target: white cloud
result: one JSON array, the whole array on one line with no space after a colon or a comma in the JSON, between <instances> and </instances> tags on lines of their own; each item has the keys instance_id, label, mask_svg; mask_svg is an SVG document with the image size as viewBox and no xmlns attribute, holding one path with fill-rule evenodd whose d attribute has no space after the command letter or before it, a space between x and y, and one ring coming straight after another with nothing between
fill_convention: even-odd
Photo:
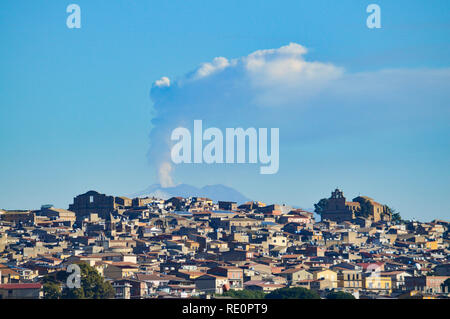
<instances>
[{"instance_id":1,"label":"white cloud","mask_svg":"<svg viewBox=\"0 0 450 319\"><path fill-rule=\"evenodd\" d=\"M260 105L273 106L285 105L295 100L304 99L315 95L327 86L328 83L341 77L344 73L343 69L328 63L314 62L305 61L303 56L307 53L307 49L298 44L292 43L279 49L263 50L257 51L244 58L243 61L250 80L250 86L256 90L255 103Z\"/></svg>"},{"instance_id":2,"label":"white cloud","mask_svg":"<svg viewBox=\"0 0 450 319\"><path fill-rule=\"evenodd\" d=\"M167 77L162 77L162 78L156 81L155 80L154 86L157 87L169 87L170 85L170 79Z\"/></svg>"},{"instance_id":3,"label":"white cloud","mask_svg":"<svg viewBox=\"0 0 450 319\"><path fill-rule=\"evenodd\" d=\"M174 81L164 78L155 82L151 94L156 115L152 120L150 159L158 166L169 160L170 142L169 137L172 130L179 126L190 127L195 119L201 119L208 127L280 127L280 147L285 143L295 143L344 134L356 134L385 127L404 125L408 129L419 123L433 125L436 121L449 120L448 102L450 93L450 69L425 70L421 69L403 70L382 70L373 72L351 73L334 64L320 61L308 61L305 57L308 49L296 43L274 49L260 50L243 57L229 60L223 57L216 58Z\"/></svg>"},{"instance_id":4,"label":"white cloud","mask_svg":"<svg viewBox=\"0 0 450 319\"><path fill-rule=\"evenodd\" d=\"M215 57L211 63L204 63L199 67L195 73L194 78L195 79L199 79L204 78L224 69L231 65L227 58L221 57Z\"/></svg>"}]
</instances>

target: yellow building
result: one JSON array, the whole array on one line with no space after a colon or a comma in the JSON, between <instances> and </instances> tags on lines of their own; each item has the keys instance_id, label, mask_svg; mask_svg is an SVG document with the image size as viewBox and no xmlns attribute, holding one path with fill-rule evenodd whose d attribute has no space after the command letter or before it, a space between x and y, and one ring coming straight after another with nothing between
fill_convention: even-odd
<instances>
[{"instance_id":1,"label":"yellow building","mask_svg":"<svg viewBox=\"0 0 450 319\"><path fill-rule=\"evenodd\" d=\"M433 250L437 250L438 248L438 242L436 241L429 241L425 243L425 248L428 249Z\"/></svg>"},{"instance_id":2,"label":"yellow building","mask_svg":"<svg viewBox=\"0 0 450 319\"><path fill-rule=\"evenodd\" d=\"M331 283L331 287L333 288L337 288L338 286L337 272L327 269L323 269L325 270L314 271L313 276L314 280L320 280L322 279Z\"/></svg>"},{"instance_id":3,"label":"yellow building","mask_svg":"<svg viewBox=\"0 0 450 319\"><path fill-rule=\"evenodd\" d=\"M375 274L372 273L371 275L367 276L363 279L363 288L369 291L378 292L392 293L392 281L390 277L385 277Z\"/></svg>"},{"instance_id":4,"label":"yellow building","mask_svg":"<svg viewBox=\"0 0 450 319\"><path fill-rule=\"evenodd\" d=\"M361 289L363 284L361 271L357 270L344 269L340 269L337 276L338 282L338 287L343 288L345 289L343 290L359 290Z\"/></svg>"}]
</instances>

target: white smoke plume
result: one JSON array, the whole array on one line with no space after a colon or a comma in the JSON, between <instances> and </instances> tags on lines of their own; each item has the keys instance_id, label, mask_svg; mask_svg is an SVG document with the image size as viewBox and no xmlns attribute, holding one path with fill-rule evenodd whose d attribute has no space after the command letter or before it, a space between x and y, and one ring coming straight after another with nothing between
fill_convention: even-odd
<instances>
[{"instance_id":1,"label":"white smoke plume","mask_svg":"<svg viewBox=\"0 0 450 319\"><path fill-rule=\"evenodd\" d=\"M159 179L160 183L163 188L171 187L175 186L175 185L172 178L172 172L173 168L171 163L167 162L163 162L159 167L158 174L159 172Z\"/></svg>"},{"instance_id":2,"label":"white smoke plume","mask_svg":"<svg viewBox=\"0 0 450 319\"><path fill-rule=\"evenodd\" d=\"M307 49L295 42L279 48L257 51L246 56L234 59L219 57L176 79L162 78L154 83L151 92L154 113L151 132L149 158L158 171L161 185L173 185L172 166L170 162L171 132L180 126L192 129L194 119L203 120L205 127L231 128L241 127L280 128L280 149L285 145L291 146L342 135L353 135L393 127L406 129L426 123L432 125L449 120L450 69L395 69L353 73L331 63L305 60Z\"/></svg>"}]
</instances>

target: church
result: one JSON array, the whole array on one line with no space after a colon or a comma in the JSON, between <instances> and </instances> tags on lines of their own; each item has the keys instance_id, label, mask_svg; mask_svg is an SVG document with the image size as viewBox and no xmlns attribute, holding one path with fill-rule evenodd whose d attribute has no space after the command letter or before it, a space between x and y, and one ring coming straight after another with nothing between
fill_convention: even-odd
<instances>
[{"instance_id":1,"label":"church","mask_svg":"<svg viewBox=\"0 0 450 319\"><path fill-rule=\"evenodd\" d=\"M331 197L327 199L326 207L324 207L321 213L322 220L329 220L337 222L350 221L354 220L359 217L363 217L372 220L373 222L384 221L390 221L392 217L386 206L374 201L372 198L365 196L359 196L355 198L351 202L347 202L342 191L337 189L331 193Z\"/></svg>"}]
</instances>

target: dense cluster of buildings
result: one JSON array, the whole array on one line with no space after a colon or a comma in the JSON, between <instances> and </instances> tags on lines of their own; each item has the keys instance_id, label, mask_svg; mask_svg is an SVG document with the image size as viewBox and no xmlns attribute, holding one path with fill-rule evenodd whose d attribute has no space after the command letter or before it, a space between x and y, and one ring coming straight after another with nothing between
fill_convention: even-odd
<instances>
[{"instance_id":1,"label":"dense cluster of buildings","mask_svg":"<svg viewBox=\"0 0 450 319\"><path fill-rule=\"evenodd\" d=\"M233 202L214 202L207 198L194 197L188 198L175 197L165 200L151 197L130 199L125 197L109 196L93 191L75 197L68 210L46 205L35 211L0 211L0 298L43 298L42 278L56 271L66 270L69 265L84 262L95 268L113 287L117 298L183 298L215 296L229 290L247 289L267 292L286 287L303 287L317 291L323 296L332 291L346 291L359 298L448 298L449 292L445 282L450 276L449 243L449 222L438 220L427 223L415 221L393 221L391 213L382 205L367 197L358 197L348 203L340 190L335 190L323 208L321 221L316 221L314 213L283 205L267 205L260 202L249 202L239 205ZM365 209L366 215L357 214Z\"/></svg>"}]
</instances>

